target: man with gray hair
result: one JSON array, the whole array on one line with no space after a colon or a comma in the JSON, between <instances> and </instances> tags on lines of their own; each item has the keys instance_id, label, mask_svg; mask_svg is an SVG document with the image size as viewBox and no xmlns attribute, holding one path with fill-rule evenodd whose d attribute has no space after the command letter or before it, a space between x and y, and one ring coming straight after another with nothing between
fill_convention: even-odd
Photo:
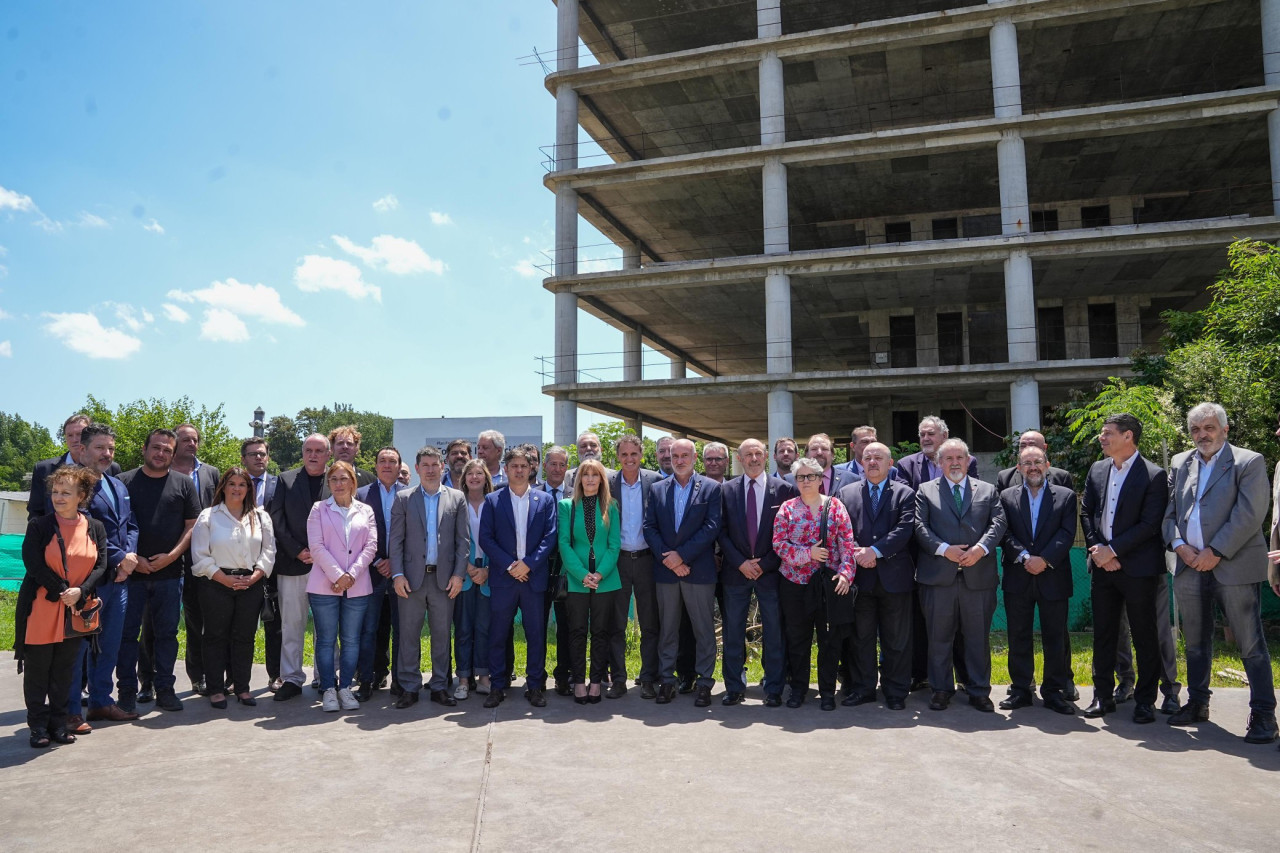
<instances>
[{"instance_id":1,"label":"man with gray hair","mask_svg":"<svg viewBox=\"0 0 1280 853\"><path fill-rule=\"evenodd\" d=\"M655 447L657 460L659 468L658 475L662 478L670 477L673 472L671 457L672 447L676 438L668 435L660 437L657 441Z\"/></svg>"},{"instance_id":2,"label":"man with gray hair","mask_svg":"<svg viewBox=\"0 0 1280 853\"><path fill-rule=\"evenodd\" d=\"M492 484L495 490L501 489L507 485L507 480L502 467L502 461L506 445L505 438L502 433L492 429L483 431L478 435L476 446L476 457L484 461L491 478Z\"/></svg>"},{"instance_id":3,"label":"man with gray hair","mask_svg":"<svg viewBox=\"0 0 1280 853\"><path fill-rule=\"evenodd\" d=\"M729 451L726 445L720 442L709 442L703 446L702 457L705 476L719 483L724 484L729 467Z\"/></svg>"},{"instance_id":4,"label":"man with gray hair","mask_svg":"<svg viewBox=\"0 0 1280 853\"><path fill-rule=\"evenodd\" d=\"M578 436L576 443L579 463L589 460L594 460L603 463L603 455L602 446L599 436L591 431L585 431ZM566 489L572 490L577 469L576 467L567 473L565 480ZM606 473L612 473L611 469L605 466Z\"/></svg>"},{"instance_id":5,"label":"man with gray hair","mask_svg":"<svg viewBox=\"0 0 1280 853\"><path fill-rule=\"evenodd\" d=\"M1269 743L1277 739L1276 702L1271 665L1261 619L1261 586L1267 579L1267 544L1261 532L1266 519L1269 499L1265 462L1261 454L1228 444L1229 423L1226 412L1219 404L1204 402L1191 409L1187 416L1188 431L1196 448L1174 456L1170 473L1170 493L1162 528L1164 541L1175 554L1174 587L1185 634L1189 700L1169 721L1169 725L1186 726L1208 720L1215 602L1222 610L1238 646L1249 683L1251 712L1245 742Z\"/></svg>"}]
</instances>

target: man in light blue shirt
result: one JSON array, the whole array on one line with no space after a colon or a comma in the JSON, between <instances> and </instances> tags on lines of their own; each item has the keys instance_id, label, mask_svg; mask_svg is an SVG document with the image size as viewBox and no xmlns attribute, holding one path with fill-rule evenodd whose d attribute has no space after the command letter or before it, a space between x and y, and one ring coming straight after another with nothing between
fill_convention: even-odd
<instances>
[{"instance_id":1,"label":"man in light blue shirt","mask_svg":"<svg viewBox=\"0 0 1280 853\"><path fill-rule=\"evenodd\" d=\"M614 446L618 470L609 475L610 494L620 505L621 527L621 552L619 558L619 573L622 586L614 623L616 630L611 643L610 661L611 685L605 696L618 699L627 692L626 633L631 600L634 593L636 618L640 631L640 670L638 676L642 698L653 699L656 695L656 683L659 678L658 645L660 633L653 556L643 532L644 515L652 485L661 479L659 473L642 468L643 444L639 436L628 434L618 438Z\"/></svg>"}]
</instances>

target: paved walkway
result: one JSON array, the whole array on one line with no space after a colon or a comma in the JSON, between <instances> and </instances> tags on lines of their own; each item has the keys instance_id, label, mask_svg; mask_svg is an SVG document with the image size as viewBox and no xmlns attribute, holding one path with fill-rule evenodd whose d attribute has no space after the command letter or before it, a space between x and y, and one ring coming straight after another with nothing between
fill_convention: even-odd
<instances>
[{"instance_id":1,"label":"paved walkway","mask_svg":"<svg viewBox=\"0 0 1280 853\"><path fill-rule=\"evenodd\" d=\"M641 699L637 692L590 707L551 694L548 707L535 713L516 690L498 711L484 711L477 696L450 710L427 702L396 712L383 691L357 713L323 714L312 690L285 704L263 692L258 707L212 711L205 700L185 693L183 713L152 711L136 724L104 724L75 745L36 751L28 747L19 678L7 653L0 661L0 847L6 850L131 849L341 850L526 851L587 849L684 851L840 849L887 851L950 850L1274 851L1280 834L1280 750L1242 743L1248 693L1234 689L1215 690L1212 722L1193 730L1131 723L1131 703L1105 722L1063 717L1038 707L984 715L959 702L943 713L927 710L927 693L915 693L902 713L872 704L823 714L813 701L800 710L763 708L756 687L742 707L695 709L688 695L663 708Z\"/></svg>"}]
</instances>

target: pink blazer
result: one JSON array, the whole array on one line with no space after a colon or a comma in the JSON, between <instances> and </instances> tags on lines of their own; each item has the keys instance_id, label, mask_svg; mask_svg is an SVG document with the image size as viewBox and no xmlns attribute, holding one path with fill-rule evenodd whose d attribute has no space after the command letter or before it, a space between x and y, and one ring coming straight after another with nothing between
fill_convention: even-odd
<instances>
[{"instance_id":1,"label":"pink blazer","mask_svg":"<svg viewBox=\"0 0 1280 853\"><path fill-rule=\"evenodd\" d=\"M331 498L315 503L310 512L307 524L308 544L313 562L308 579L307 592L325 595L336 595L330 586L344 574L354 575L354 585L347 592L348 597L366 596L372 594L372 584L368 569L375 557L377 544L377 526L373 510L369 505L353 499L354 510L351 525L349 546L344 535L344 517L340 509L333 505Z\"/></svg>"}]
</instances>

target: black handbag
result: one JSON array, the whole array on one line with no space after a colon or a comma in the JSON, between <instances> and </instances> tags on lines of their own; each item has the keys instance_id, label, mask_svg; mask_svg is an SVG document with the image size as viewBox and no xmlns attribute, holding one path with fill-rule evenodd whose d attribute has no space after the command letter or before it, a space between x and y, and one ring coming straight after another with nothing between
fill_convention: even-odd
<instances>
[{"instance_id":1,"label":"black handbag","mask_svg":"<svg viewBox=\"0 0 1280 853\"><path fill-rule=\"evenodd\" d=\"M857 586L851 585L847 593L841 596L836 589L840 575L825 561L810 580L810 587L818 587L813 600L821 599L821 604L813 609L822 613L828 625L833 626L850 624L854 622L854 607L858 591ZM829 506L831 498L824 503L820 516L818 546L828 547Z\"/></svg>"},{"instance_id":2,"label":"black handbag","mask_svg":"<svg viewBox=\"0 0 1280 853\"><path fill-rule=\"evenodd\" d=\"M78 610L69 605L64 608L64 639L71 639L91 637L101 633L101 610L102 602L98 597L88 596L82 608ZM69 587L71 583L68 568L66 543L56 524L54 530L60 550L64 574Z\"/></svg>"}]
</instances>

